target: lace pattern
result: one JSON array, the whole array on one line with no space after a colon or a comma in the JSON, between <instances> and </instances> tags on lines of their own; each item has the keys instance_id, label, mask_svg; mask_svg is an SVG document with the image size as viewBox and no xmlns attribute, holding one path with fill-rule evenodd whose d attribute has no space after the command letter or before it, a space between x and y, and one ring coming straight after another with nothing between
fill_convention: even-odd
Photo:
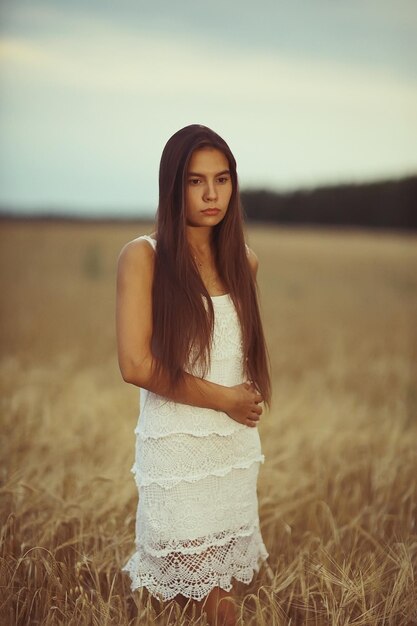
<instances>
[{"instance_id":1,"label":"lace pattern","mask_svg":"<svg viewBox=\"0 0 417 626\"><path fill-rule=\"evenodd\" d=\"M156 482L139 488L139 500L136 519L136 540L151 550L165 553L167 549L175 549L185 541L206 537L210 538L213 534L227 530L240 529L243 524L251 526L258 521L256 485L259 463L255 461L246 467L234 468L224 475L210 474L193 483L182 481L167 489Z\"/></svg>"},{"instance_id":2,"label":"lace pattern","mask_svg":"<svg viewBox=\"0 0 417 626\"><path fill-rule=\"evenodd\" d=\"M197 437L182 433L173 434L167 437L144 440L138 437L136 441L136 460L131 470L135 475L137 487L149 485L154 482L167 489L181 481L194 482L210 475L223 476L233 468L245 468L255 461L263 462L264 457L261 453L259 434L256 428L247 427L234 433L232 437L226 437L215 434L208 437Z\"/></svg>"},{"instance_id":3,"label":"lace pattern","mask_svg":"<svg viewBox=\"0 0 417 626\"><path fill-rule=\"evenodd\" d=\"M261 564L266 560L269 555L265 547L258 527L254 527L249 534L241 534L237 531L225 541L220 537L212 537L211 543L204 552L196 553L188 553L184 551L172 551L169 555L162 557L150 553L139 546L123 569L130 574L132 591L144 585L151 594L163 601L168 601L179 593L188 598L192 598L198 601L205 597L214 587L218 586L228 591L232 589L232 577L241 582L248 583L252 580L254 572L258 572Z\"/></svg>"}]
</instances>

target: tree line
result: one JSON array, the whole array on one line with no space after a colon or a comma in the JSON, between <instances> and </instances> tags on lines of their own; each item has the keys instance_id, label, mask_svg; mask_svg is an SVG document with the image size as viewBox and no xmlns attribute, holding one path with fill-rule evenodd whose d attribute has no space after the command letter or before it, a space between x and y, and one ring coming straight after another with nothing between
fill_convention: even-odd
<instances>
[{"instance_id":1,"label":"tree line","mask_svg":"<svg viewBox=\"0 0 417 626\"><path fill-rule=\"evenodd\" d=\"M417 229L417 176L410 176L401 179L367 183L327 186L290 192L279 192L263 189L242 190L241 195L245 215L249 221L255 221L288 224L307 224L351 226L413 230Z\"/></svg>"}]
</instances>

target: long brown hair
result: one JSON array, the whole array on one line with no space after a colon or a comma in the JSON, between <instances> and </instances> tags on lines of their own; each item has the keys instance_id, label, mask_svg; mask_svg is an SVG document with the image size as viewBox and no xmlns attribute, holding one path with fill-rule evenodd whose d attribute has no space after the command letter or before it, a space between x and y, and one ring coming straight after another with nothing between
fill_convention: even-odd
<instances>
[{"instance_id":1,"label":"long brown hair","mask_svg":"<svg viewBox=\"0 0 417 626\"><path fill-rule=\"evenodd\" d=\"M156 221L157 243L153 284L153 325L152 348L156 358L156 377L163 371L168 373L170 384L174 387L183 377L185 368L198 362L205 373L210 363L210 349L214 318L212 302L202 280L186 239L186 222L185 189L188 165L192 154L196 149L209 146L219 149L228 160L232 183L232 193L227 211L222 221L213 228L212 243L214 247L217 270L233 301L241 324L244 355L246 362L246 374L253 382L262 395L266 404L270 403L271 392L267 352L259 310L256 286L248 260L243 233L243 221L235 159L228 145L217 133L205 126L194 124L185 127L175 133L166 144L161 157L159 173L159 202Z\"/></svg>"}]
</instances>

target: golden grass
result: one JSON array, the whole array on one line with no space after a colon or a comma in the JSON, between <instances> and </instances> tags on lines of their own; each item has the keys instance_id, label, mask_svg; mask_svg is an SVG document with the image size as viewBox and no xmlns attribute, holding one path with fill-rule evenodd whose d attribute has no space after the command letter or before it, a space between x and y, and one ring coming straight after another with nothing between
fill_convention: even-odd
<instances>
[{"instance_id":1,"label":"golden grass","mask_svg":"<svg viewBox=\"0 0 417 626\"><path fill-rule=\"evenodd\" d=\"M259 499L262 530L274 576L270 580L265 567L249 586L238 584L235 589L241 610L241 625L409 625L417 623L416 565L417 561L416 335L417 305L417 236L390 233L252 227L247 235L259 258L262 305L273 368L274 405L259 425L266 461L260 472ZM114 332L115 273L117 256L124 242L151 229L143 225L4 223L2 227L1 256L3 357L1 361L3 460L1 468L1 624L108 625L186 624L174 602L161 607L144 592L130 592L128 576L119 570L133 549L137 492L130 470L133 459L139 390L124 383L118 370Z\"/></svg>"}]
</instances>

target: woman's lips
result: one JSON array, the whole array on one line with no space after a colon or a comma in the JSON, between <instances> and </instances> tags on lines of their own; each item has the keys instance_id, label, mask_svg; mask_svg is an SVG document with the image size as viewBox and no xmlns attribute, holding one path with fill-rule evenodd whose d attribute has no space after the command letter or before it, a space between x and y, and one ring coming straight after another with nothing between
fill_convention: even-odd
<instances>
[{"instance_id":1,"label":"woman's lips","mask_svg":"<svg viewBox=\"0 0 417 626\"><path fill-rule=\"evenodd\" d=\"M219 212L220 214L220 209L216 208L211 208L213 209L206 209L202 211L205 215L213 216L218 215Z\"/></svg>"}]
</instances>

